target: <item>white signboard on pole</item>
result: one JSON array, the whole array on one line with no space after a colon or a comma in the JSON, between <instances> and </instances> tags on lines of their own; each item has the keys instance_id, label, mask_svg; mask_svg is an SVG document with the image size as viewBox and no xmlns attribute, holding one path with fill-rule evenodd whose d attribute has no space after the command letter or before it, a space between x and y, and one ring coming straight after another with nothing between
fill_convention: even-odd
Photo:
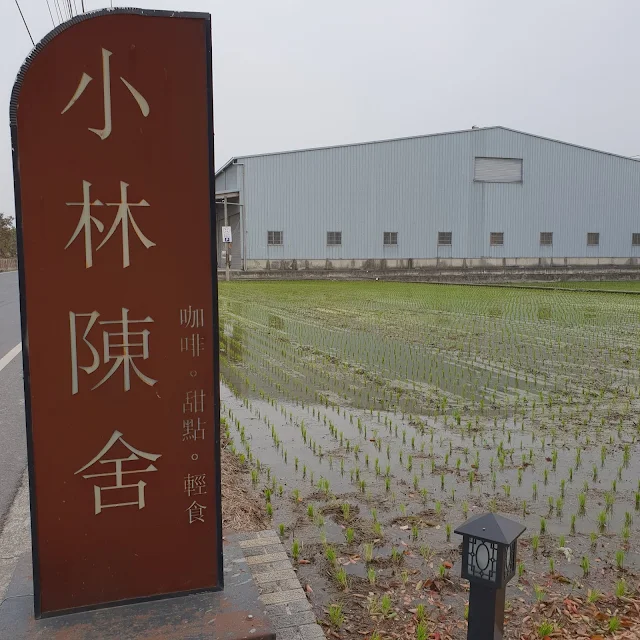
<instances>
[{"instance_id":1,"label":"white signboard on pole","mask_svg":"<svg viewBox=\"0 0 640 640\"><path fill-rule=\"evenodd\" d=\"M223 226L221 227L222 237L222 241L225 243L232 243L232 236L231 227L229 226Z\"/></svg>"}]
</instances>

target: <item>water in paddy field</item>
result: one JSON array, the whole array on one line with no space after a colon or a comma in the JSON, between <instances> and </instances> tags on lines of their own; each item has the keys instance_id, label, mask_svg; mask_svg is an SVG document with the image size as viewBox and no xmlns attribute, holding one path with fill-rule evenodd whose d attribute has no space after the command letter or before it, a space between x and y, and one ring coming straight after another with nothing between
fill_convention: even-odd
<instances>
[{"instance_id":1,"label":"water in paddy field","mask_svg":"<svg viewBox=\"0 0 640 640\"><path fill-rule=\"evenodd\" d=\"M543 566L555 556L557 569L569 577L580 572L579 558L589 556L614 576L616 551L623 551L625 567L636 567L640 497L638 474L638 439L640 308L633 296L441 286L356 283L243 283L220 288L222 411L237 450L250 459L257 488L270 489L274 527L283 522L292 538L302 536L306 544L342 544L346 553L369 541L388 556L395 547L415 550L416 562L426 561L425 545L455 562L459 540L449 532L472 514L494 509L527 525L522 546L531 564ZM340 516L340 504L349 502L350 518ZM355 575L365 570L363 562L347 566ZM348 528L353 528L353 543L346 540Z\"/></svg>"}]
</instances>

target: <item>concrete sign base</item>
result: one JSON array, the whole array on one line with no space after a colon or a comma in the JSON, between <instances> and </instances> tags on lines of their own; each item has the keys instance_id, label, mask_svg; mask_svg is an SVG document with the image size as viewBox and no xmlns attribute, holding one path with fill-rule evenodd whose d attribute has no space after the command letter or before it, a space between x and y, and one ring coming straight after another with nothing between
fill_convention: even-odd
<instances>
[{"instance_id":1,"label":"concrete sign base","mask_svg":"<svg viewBox=\"0 0 640 640\"><path fill-rule=\"evenodd\" d=\"M17 566L4 601L0 607L0 637L15 640L29 640L53 638L75 640L98 638L102 640L147 640L161 638L165 640L189 638L195 640L240 640L246 638L258 640L276 640L275 632L267 616L240 546L234 541L224 545L225 592L208 592L52 617L36 620L34 616L32 571L30 554L23 555Z\"/></svg>"}]
</instances>

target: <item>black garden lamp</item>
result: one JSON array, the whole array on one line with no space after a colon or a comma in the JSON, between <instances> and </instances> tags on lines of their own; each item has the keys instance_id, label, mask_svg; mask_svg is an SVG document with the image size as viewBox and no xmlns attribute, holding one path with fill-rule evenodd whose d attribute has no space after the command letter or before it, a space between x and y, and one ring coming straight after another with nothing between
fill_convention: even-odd
<instances>
[{"instance_id":1,"label":"black garden lamp","mask_svg":"<svg viewBox=\"0 0 640 640\"><path fill-rule=\"evenodd\" d=\"M470 585L467 640L502 640L503 633L506 585L516 573L517 540L526 528L521 524L497 514L489 513L472 517L454 531L463 536L462 577L470 580Z\"/></svg>"}]
</instances>

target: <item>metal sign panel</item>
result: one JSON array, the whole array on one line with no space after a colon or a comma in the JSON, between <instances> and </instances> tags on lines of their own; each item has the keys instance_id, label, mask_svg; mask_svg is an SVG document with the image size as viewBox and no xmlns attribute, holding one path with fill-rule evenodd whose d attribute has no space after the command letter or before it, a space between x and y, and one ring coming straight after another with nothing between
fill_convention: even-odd
<instances>
[{"instance_id":1,"label":"metal sign panel","mask_svg":"<svg viewBox=\"0 0 640 640\"><path fill-rule=\"evenodd\" d=\"M210 15L126 9L93 13L61 25L41 42L21 70L12 96L11 117L15 179L32 524L36 617L153 597L222 588L222 562L219 445L218 327L216 282Z\"/></svg>"},{"instance_id":2,"label":"metal sign panel","mask_svg":"<svg viewBox=\"0 0 640 640\"><path fill-rule=\"evenodd\" d=\"M221 229L222 237L222 241L225 243L232 243L232 235L231 226L222 226Z\"/></svg>"}]
</instances>

